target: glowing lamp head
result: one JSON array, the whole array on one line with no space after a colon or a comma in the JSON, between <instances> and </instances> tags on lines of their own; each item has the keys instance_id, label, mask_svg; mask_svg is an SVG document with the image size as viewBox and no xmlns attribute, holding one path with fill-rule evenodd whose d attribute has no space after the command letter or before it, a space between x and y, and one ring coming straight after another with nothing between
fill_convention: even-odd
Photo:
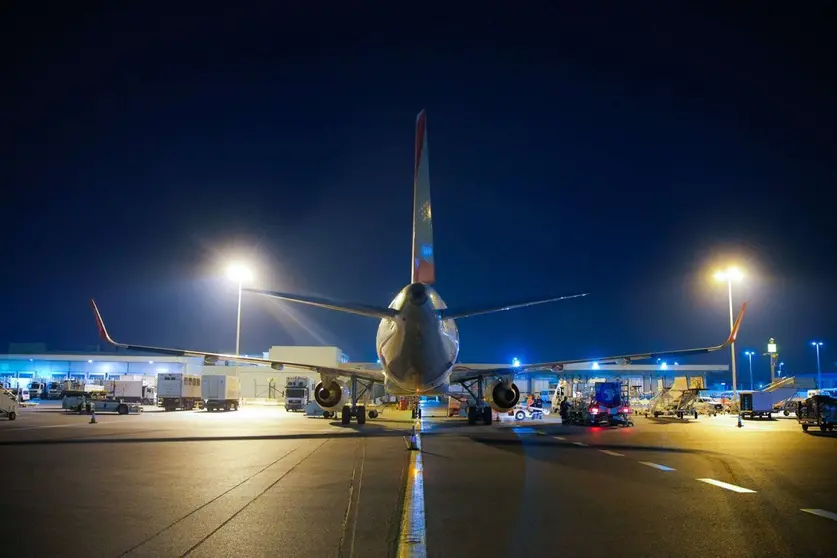
<instances>
[{"instance_id":1,"label":"glowing lamp head","mask_svg":"<svg viewBox=\"0 0 837 558\"><path fill-rule=\"evenodd\" d=\"M515 357L512 361L512 367L514 368L518 368L522 365L521 364L519 359Z\"/></svg>"},{"instance_id":2,"label":"glowing lamp head","mask_svg":"<svg viewBox=\"0 0 837 558\"><path fill-rule=\"evenodd\" d=\"M232 263L227 269L227 275L230 280L237 283L248 283L252 281L253 277L251 270L242 264L238 263Z\"/></svg>"},{"instance_id":3,"label":"glowing lamp head","mask_svg":"<svg viewBox=\"0 0 837 558\"><path fill-rule=\"evenodd\" d=\"M714 278L719 281L737 281L743 279L743 272L739 268L735 267L730 267L724 270L719 270L714 273Z\"/></svg>"}]
</instances>

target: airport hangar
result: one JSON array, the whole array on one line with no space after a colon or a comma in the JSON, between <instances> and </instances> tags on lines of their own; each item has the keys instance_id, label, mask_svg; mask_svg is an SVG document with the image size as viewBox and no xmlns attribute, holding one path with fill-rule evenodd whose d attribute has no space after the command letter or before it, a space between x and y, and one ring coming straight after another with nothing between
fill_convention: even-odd
<instances>
[{"instance_id":1,"label":"airport hangar","mask_svg":"<svg viewBox=\"0 0 837 558\"><path fill-rule=\"evenodd\" d=\"M319 380L318 375L307 370L286 367L282 373L261 365L238 365L222 362L212 365L205 364L203 357L176 357L152 355L130 351L102 352L98 351L57 353L42 351L35 353L21 351L19 345L16 350L0 357L0 381L7 385L28 383L37 380L46 382L72 379L90 383L102 383L106 380L127 379L143 379L154 385L158 373L217 374L235 375L241 379L242 398L253 400L281 399L287 376L307 377L314 386ZM635 392L648 393L657 391L660 379L668 386L675 376L701 376L708 388L713 382L707 375L729 371L729 365L706 365L654 364L602 365L586 363L566 366L561 374L549 371L527 377L521 375L515 381L522 393L537 393L554 390L558 378L584 380L594 378L618 378L629 381ZM335 346L272 346L269 351L255 356L288 362L302 362L332 367L350 362L348 356ZM46 349L41 343L36 347Z\"/></svg>"}]
</instances>

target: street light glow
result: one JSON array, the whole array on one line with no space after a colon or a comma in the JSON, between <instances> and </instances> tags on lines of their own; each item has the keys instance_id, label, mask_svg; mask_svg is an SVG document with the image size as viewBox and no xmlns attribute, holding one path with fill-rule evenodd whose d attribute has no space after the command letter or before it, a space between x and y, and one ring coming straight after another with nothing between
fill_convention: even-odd
<instances>
[{"instance_id":1,"label":"street light glow","mask_svg":"<svg viewBox=\"0 0 837 558\"><path fill-rule=\"evenodd\" d=\"M823 342L812 341L811 344L813 346L822 346L823 344Z\"/></svg>"},{"instance_id":2,"label":"street light glow","mask_svg":"<svg viewBox=\"0 0 837 558\"><path fill-rule=\"evenodd\" d=\"M229 279L237 283L247 283L253 280L253 276L252 271L247 267L240 263L232 263L227 269L227 274Z\"/></svg>"},{"instance_id":3,"label":"street light glow","mask_svg":"<svg viewBox=\"0 0 837 558\"><path fill-rule=\"evenodd\" d=\"M737 267L728 267L726 270L719 270L714 273L714 278L719 281L737 281L743 279L743 272Z\"/></svg>"}]
</instances>

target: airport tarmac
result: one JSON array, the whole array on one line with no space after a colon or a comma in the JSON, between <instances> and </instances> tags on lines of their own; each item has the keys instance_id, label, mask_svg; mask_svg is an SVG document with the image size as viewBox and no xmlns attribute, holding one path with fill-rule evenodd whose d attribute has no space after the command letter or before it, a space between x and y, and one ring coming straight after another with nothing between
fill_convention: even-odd
<instances>
[{"instance_id":1,"label":"airport tarmac","mask_svg":"<svg viewBox=\"0 0 837 558\"><path fill-rule=\"evenodd\" d=\"M581 556L833 556L837 540L837 435L803 432L792 417L769 421L747 421L738 429L734 417L705 417L687 422L637 417L633 428L587 428L546 421L508 421L492 426L468 426L465 420L443 418L444 409L427 407L419 429L420 453L406 449L413 422L408 413L391 411L362 427L285 412L277 407L246 407L231 413L149 411L136 416L97 415L97 424L89 424L90 417L43 407L24 409L15 422L0 420L0 452L5 506L0 529L6 556L344 556L551 556L570 553Z\"/></svg>"}]
</instances>

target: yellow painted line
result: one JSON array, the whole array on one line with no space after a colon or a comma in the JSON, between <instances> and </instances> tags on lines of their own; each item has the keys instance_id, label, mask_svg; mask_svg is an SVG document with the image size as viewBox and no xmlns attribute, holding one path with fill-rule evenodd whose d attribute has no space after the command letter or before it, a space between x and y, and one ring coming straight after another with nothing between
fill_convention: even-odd
<instances>
[{"instance_id":1,"label":"yellow painted line","mask_svg":"<svg viewBox=\"0 0 837 558\"><path fill-rule=\"evenodd\" d=\"M402 511L400 530L400 535L397 554L399 558L425 558L427 554L426 547L426 533L423 476L423 468L420 433L420 427L415 430L415 438L416 450L411 450L410 461L407 477L404 504Z\"/></svg>"}]
</instances>

